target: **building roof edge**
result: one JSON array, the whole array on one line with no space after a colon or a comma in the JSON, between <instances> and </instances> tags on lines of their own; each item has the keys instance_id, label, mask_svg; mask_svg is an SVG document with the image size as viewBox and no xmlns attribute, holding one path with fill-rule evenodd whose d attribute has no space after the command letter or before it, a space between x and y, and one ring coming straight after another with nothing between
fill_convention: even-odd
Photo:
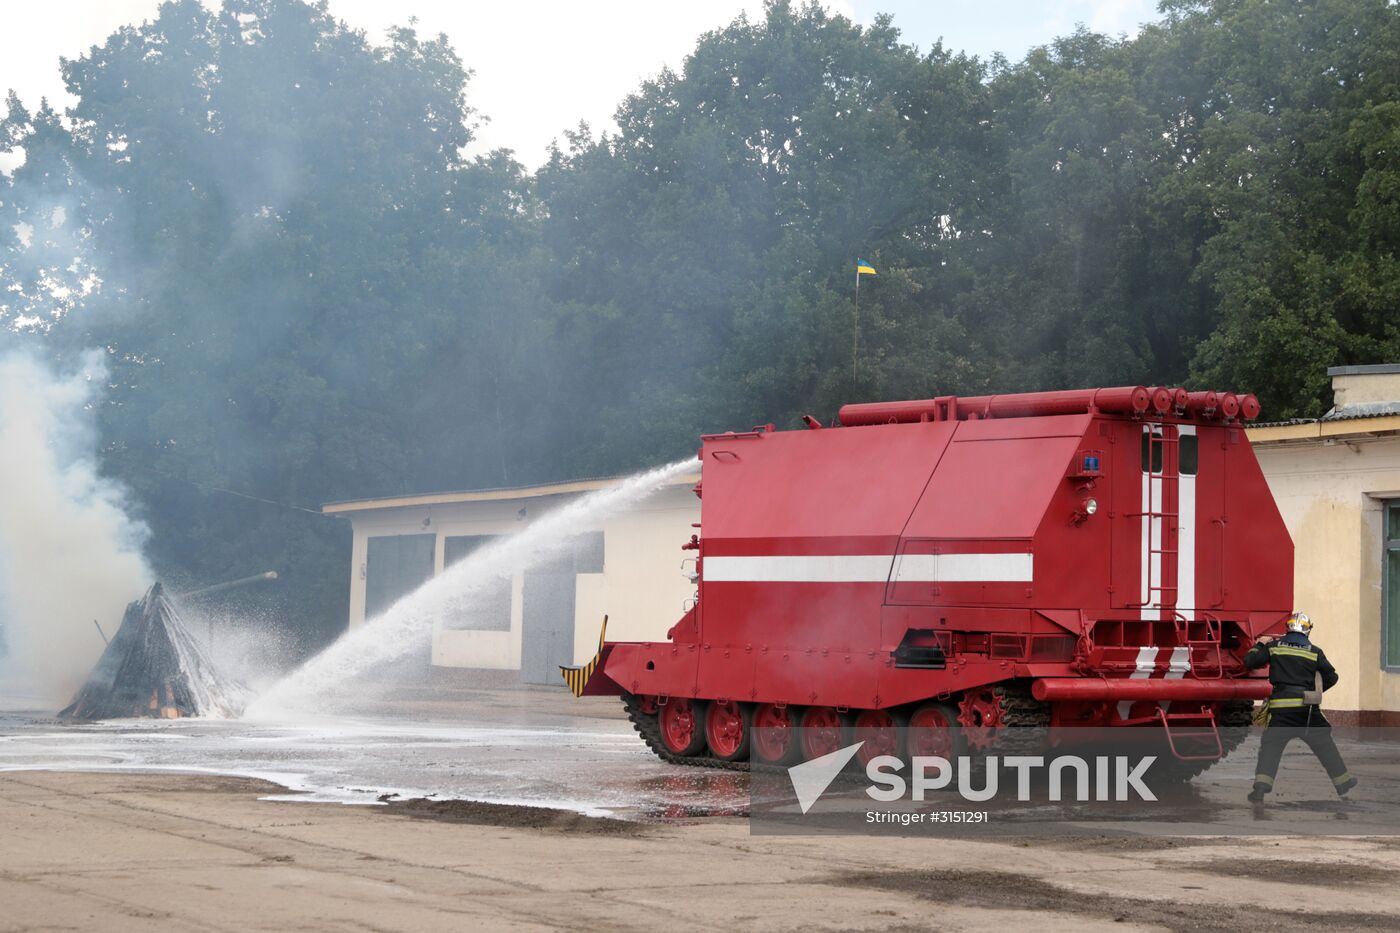
<instances>
[{"instance_id":1,"label":"building roof edge","mask_svg":"<svg viewBox=\"0 0 1400 933\"><path fill-rule=\"evenodd\" d=\"M513 487L502 487L474 490L429 493L335 501L323 504L320 510L325 514L340 514L398 508L494 501L505 501L559 495L576 495L616 486L628 478L629 474ZM668 481L666 486L678 486L696 483L699 477L697 472L682 474Z\"/></svg>"}]
</instances>

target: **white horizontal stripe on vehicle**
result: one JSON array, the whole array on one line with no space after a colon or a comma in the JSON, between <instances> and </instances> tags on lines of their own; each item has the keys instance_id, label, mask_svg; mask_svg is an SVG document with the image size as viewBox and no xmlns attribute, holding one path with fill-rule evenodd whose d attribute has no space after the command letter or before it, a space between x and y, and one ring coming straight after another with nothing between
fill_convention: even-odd
<instances>
[{"instance_id":1,"label":"white horizontal stripe on vehicle","mask_svg":"<svg viewBox=\"0 0 1400 933\"><path fill-rule=\"evenodd\" d=\"M704 579L708 582L752 582L883 583L889 580L893 558L887 555L783 555L779 556L711 556L704 559ZM906 554L899 559L895 580L900 583L1007 582L1030 582L1032 578L1032 555L1028 553L1012 554Z\"/></svg>"},{"instance_id":2,"label":"white horizontal stripe on vehicle","mask_svg":"<svg viewBox=\"0 0 1400 933\"><path fill-rule=\"evenodd\" d=\"M1033 561L1031 553L1003 553L997 554L975 553L939 554L905 554L900 558L896 571L896 582L1031 582L1033 578Z\"/></svg>"},{"instance_id":3,"label":"white horizontal stripe on vehicle","mask_svg":"<svg viewBox=\"0 0 1400 933\"><path fill-rule=\"evenodd\" d=\"M783 555L779 556L713 556L704 558L703 575L706 582L884 582L888 580L893 557L889 555Z\"/></svg>"}]
</instances>

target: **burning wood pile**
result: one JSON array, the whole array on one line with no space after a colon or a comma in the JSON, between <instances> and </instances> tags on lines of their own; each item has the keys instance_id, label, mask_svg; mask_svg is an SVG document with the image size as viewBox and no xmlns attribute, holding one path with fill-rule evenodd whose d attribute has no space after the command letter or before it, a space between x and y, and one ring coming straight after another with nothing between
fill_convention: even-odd
<instances>
[{"instance_id":1,"label":"burning wood pile","mask_svg":"<svg viewBox=\"0 0 1400 933\"><path fill-rule=\"evenodd\" d=\"M247 690L243 685L223 677L183 623L174 605L165 595L160 583L155 583L141 600L128 604L120 626L83 687L60 717L85 720L136 717L175 718L190 716L237 716L247 703Z\"/></svg>"}]
</instances>

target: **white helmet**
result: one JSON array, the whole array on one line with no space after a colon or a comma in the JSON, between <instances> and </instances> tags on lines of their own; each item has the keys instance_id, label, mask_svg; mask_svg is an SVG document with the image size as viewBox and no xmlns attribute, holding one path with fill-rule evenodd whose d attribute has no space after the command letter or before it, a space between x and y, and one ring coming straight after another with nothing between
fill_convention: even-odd
<instances>
[{"instance_id":1,"label":"white helmet","mask_svg":"<svg viewBox=\"0 0 1400 933\"><path fill-rule=\"evenodd\" d=\"M1286 624L1288 631L1309 635L1313 627L1313 623L1309 616L1305 613L1299 612L1294 612L1288 619Z\"/></svg>"}]
</instances>

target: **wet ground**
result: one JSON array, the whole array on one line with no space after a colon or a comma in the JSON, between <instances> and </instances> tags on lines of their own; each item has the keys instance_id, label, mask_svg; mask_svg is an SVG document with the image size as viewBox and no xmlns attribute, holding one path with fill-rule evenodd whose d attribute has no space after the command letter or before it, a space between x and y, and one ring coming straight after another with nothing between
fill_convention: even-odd
<instances>
[{"instance_id":1,"label":"wet ground","mask_svg":"<svg viewBox=\"0 0 1400 933\"><path fill-rule=\"evenodd\" d=\"M656 759L637 737L615 697L574 698L558 688L495 687L474 689L424 685L420 687L368 688L339 712L265 720L129 720L82 724L61 722L32 701L0 700L0 770L183 772L260 778L288 789L270 799L401 806L422 799L410 815L478 821L483 813L455 802L466 801L646 821L748 815L755 795L753 832L789 831L765 822L776 801L792 799L783 773L750 779L749 774L669 765ZM1088 830L1156 835L1295 832L1400 835L1400 741L1378 756L1364 743L1350 747L1346 757L1364 783L1352 802L1338 802L1317 762L1297 742L1285 761L1279 792L1262 811L1243 800L1252 780L1258 737L1252 737L1229 758L1172 795L1133 816L1114 810L1111 824L1094 819ZM1084 827L1065 825L1065 809L1058 806L995 814L995 827L968 827L966 835L980 837L1052 830L1082 832ZM844 794L833 788L831 809L868 807L862 788L851 785ZM521 819L549 822L554 818L522 811ZM815 830L811 819L795 824L799 834ZM943 809L947 803L935 798L924 808ZM905 834L927 834L927 828L912 827ZM854 831L868 832L862 819Z\"/></svg>"},{"instance_id":2,"label":"wet ground","mask_svg":"<svg viewBox=\"0 0 1400 933\"><path fill-rule=\"evenodd\" d=\"M63 723L30 700L11 698L0 704L0 770L175 771L260 778L286 787L298 800L375 804L412 798L456 799L563 809L586 814L642 819L745 812L748 806L747 775L668 766L652 756L636 735L615 698L575 698L555 688L475 690L425 688L400 690L350 712L281 721L201 720L126 720L84 724Z\"/></svg>"}]
</instances>

